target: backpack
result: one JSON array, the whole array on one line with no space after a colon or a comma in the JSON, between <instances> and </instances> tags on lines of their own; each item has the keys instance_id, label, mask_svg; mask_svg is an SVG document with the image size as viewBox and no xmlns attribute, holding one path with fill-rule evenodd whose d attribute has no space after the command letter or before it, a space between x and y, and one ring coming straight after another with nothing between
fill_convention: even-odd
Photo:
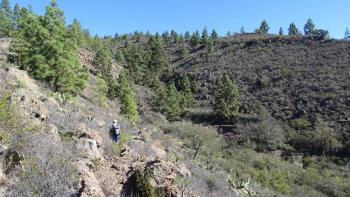
<instances>
[{"instance_id":1,"label":"backpack","mask_svg":"<svg viewBox=\"0 0 350 197\"><path fill-rule=\"evenodd\" d=\"M115 135L120 135L120 129L119 125L115 124L113 124L112 127L113 130Z\"/></svg>"}]
</instances>

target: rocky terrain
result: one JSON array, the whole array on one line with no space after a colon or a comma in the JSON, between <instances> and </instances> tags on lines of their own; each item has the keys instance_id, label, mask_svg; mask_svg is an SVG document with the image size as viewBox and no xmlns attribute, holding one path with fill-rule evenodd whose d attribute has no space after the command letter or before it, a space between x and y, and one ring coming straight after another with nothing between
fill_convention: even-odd
<instances>
[{"instance_id":1,"label":"rocky terrain","mask_svg":"<svg viewBox=\"0 0 350 197\"><path fill-rule=\"evenodd\" d=\"M135 185L133 178L134 172L138 169L150 169L153 173L151 184L156 188L162 188L168 196L180 196L180 190L175 183L175 179L179 175L187 177L192 175L183 163L170 161L166 150L160 144L154 143L154 140L150 137L153 132L161 132L156 128L149 127L136 129L131 127L118 113L118 106L111 102L106 108L98 108L95 92L93 91L94 77L91 76L88 88L78 97L74 103L64 103L62 98L51 93L45 86L30 78L25 71L21 71L10 65L5 64L4 58L8 40L1 40L1 56L3 66L0 71L0 95L3 96L9 92L11 102L15 103L17 112L20 116L21 122L25 125L29 125L36 128L40 135L45 135L46 142L35 139L35 147L24 144L22 149L11 145L1 144L1 155L18 154L22 157L29 157L33 154L44 156L45 149L58 148L69 152L73 158L71 160L76 169L75 174L77 178L74 184L74 188L69 188L74 195L81 196L92 196L96 197L107 196L130 196L133 192ZM17 168L26 167L21 164L21 159L7 161L5 157L1 157L1 164L11 165L16 168L7 172L6 166L2 166L0 179L1 185L0 196L16 196L22 192L12 190L16 187L16 178L12 175L16 174ZM114 145L108 134L109 125L113 119L119 120L123 130L123 135L128 136L128 140L121 148L119 157L114 151ZM65 150L66 146L68 143L71 150ZM33 132L32 137L38 137Z\"/></svg>"},{"instance_id":2,"label":"rocky terrain","mask_svg":"<svg viewBox=\"0 0 350 197\"><path fill-rule=\"evenodd\" d=\"M73 101L68 102L63 95L52 92L48 85L34 80L25 72L6 62L9 39L0 39L0 96L14 105L18 127L13 127L14 137L8 143L0 144L1 163L0 186L0 196L36 196L31 188L38 188L43 195L62 196L134 196L140 189L140 184L161 192L163 196L300 196L307 194L311 196L347 196L350 191L348 172L349 166L348 153L350 105L349 85L350 43L346 41L332 40L321 40L304 37L290 37L267 35L239 35L217 39L214 52L208 53L206 47L191 48L189 42L167 45L166 49L174 69L174 81L186 74L198 84L194 94L198 103L187 111L180 122L168 122L161 113L153 111L151 105L154 94L152 89L139 84L135 85L141 121L134 127L120 115L120 107L117 100L107 100L107 105L101 106L96 88L96 69L92 65L93 53L87 49L79 49L80 61L90 72L87 86ZM215 81L224 73L228 73L235 81L240 89L242 106L238 120L232 122L219 120L212 111L212 103L215 90ZM302 141L311 133L320 134L322 140L324 131L333 138L325 144L340 149L332 156L320 151L317 145L310 147L314 141ZM113 119L118 120L123 132L122 144L118 146L111 139L107 131ZM187 57L179 57L179 49L185 46L191 50ZM116 77L123 67L113 62L113 73ZM325 123L321 129L317 125L319 118ZM146 175L150 172L151 176L147 177L151 186L147 186ZM37 172L37 166L47 170ZM254 144L254 140L263 143L268 145ZM142 38L141 43L145 44L148 39ZM111 49L117 52L121 45ZM4 142L7 136L0 136ZM27 174L29 170L37 173Z\"/></svg>"},{"instance_id":3,"label":"rocky terrain","mask_svg":"<svg viewBox=\"0 0 350 197\"><path fill-rule=\"evenodd\" d=\"M318 115L349 139L349 125L347 121L349 114L349 68L350 42L337 40L320 40L304 37L287 37L264 35L237 35L219 40L215 52L208 55L205 48L197 50L184 59L173 58L176 70L179 75L187 74L197 81L199 89L197 96L202 100L211 100L214 90L214 82L223 73L228 73L238 84L244 95L242 113L249 114L256 114L258 105L263 105L274 118L283 121L289 121L303 117L313 123ZM169 48L169 53L176 54L176 48Z\"/></svg>"}]
</instances>

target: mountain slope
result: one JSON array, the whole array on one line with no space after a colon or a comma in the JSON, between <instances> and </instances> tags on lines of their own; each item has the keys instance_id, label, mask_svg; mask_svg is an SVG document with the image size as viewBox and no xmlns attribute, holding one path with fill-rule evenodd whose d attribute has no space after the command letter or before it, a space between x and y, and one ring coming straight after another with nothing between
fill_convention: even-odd
<instances>
[{"instance_id":1,"label":"mountain slope","mask_svg":"<svg viewBox=\"0 0 350 197\"><path fill-rule=\"evenodd\" d=\"M317 117L321 118L337 131L342 134L345 140L349 139L350 94L349 90L350 86L348 78L350 71L350 42L335 40L320 40L303 37L288 37L256 35L239 35L218 40L215 52L209 55L205 47L197 49L187 57L183 59L173 56L173 60L176 74L180 76L186 74L198 83L199 90L196 96L201 100L210 102L215 91L215 81L224 73L229 74L236 82L243 93L241 113L246 114L258 114L258 105L263 105L273 117L288 124L294 120L302 118L310 122L313 127ZM179 47L174 48L168 48L169 53L175 54Z\"/></svg>"}]
</instances>

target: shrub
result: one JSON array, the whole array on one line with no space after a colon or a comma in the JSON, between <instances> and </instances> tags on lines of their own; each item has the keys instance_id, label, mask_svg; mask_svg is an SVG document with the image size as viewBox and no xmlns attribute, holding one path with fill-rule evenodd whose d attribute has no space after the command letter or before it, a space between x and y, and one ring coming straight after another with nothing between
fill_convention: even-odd
<instances>
[{"instance_id":1,"label":"shrub","mask_svg":"<svg viewBox=\"0 0 350 197\"><path fill-rule=\"evenodd\" d=\"M208 187L209 191L212 191L217 189L216 183L214 179L214 178L209 176L208 178L207 176L206 183Z\"/></svg>"},{"instance_id":2,"label":"shrub","mask_svg":"<svg viewBox=\"0 0 350 197\"><path fill-rule=\"evenodd\" d=\"M256 150L261 151L271 150L275 150L282 147L285 141L284 132L283 128L279 125L278 121L271 117L265 109L261 109L261 118L258 122L252 123L248 123L244 125L239 125L237 130L240 132L241 137L241 141L247 144L254 143L253 146Z\"/></svg>"},{"instance_id":3,"label":"shrub","mask_svg":"<svg viewBox=\"0 0 350 197\"><path fill-rule=\"evenodd\" d=\"M189 51L187 47L181 47L179 51L179 53L180 57L184 59L185 58L189 55Z\"/></svg>"},{"instance_id":4,"label":"shrub","mask_svg":"<svg viewBox=\"0 0 350 197\"><path fill-rule=\"evenodd\" d=\"M135 169L132 175L124 186L123 191L123 195L121 196L129 196L150 197L161 197L165 196L164 191L160 188L154 188L151 183L150 179L153 175L152 176L152 172L147 169L146 169L139 168Z\"/></svg>"},{"instance_id":5,"label":"shrub","mask_svg":"<svg viewBox=\"0 0 350 197\"><path fill-rule=\"evenodd\" d=\"M122 149L123 145L129 142L130 140L131 142L132 136L124 132L124 133L121 134L121 138L119 144L115 143L113 143L114 151L115 155L118 157L120 156Z\"/></svg>"},{"instance_id":6,"label":"shrub","mask_svg":"<svg viewBox=\"0 0 350 197\"><path fill-rule=\"evenodd\" d=\"M96 89L95 89L98 95L97 95L99 99L99 106L105 108L103 107L107 107L107 99L108 87L104 79L103 79L99 77L97 77L96 82Z\"/></svg>"},{"instance_id":7,"label":"shrub","mask_svg":"<svg viewBox=\"0 0 350 197\"><path fill-rule=\"evenodd\" d=\"M291 126L295 129L301 130L308 129L311 125L311 124L307 119L299 118L291 121Z\"/></svg>"},{"instance_id":8,"label":"shrub","mask_svg":"<svg viewBox=\"0 0 350 197\"><path fill-rule=\"evenodd\" d=\"M10 131L19 127L20 119L19 121L19 116L17 113L15 106L10 100L11 95L7 93L4 94L4 95L0 97L0 129L4 130L6 132L10 132Z\"/></svg>"},{"instance_id":9,"label":"shrub","mask_svg":"<svg viewBox=\"0 0 350 197\"><path fill-rule=\"evenodd\" d=\"M291 181L289 178L288 172L287 172L280 170L274 170L270 172L266 170L261 170L257 171L252 171L251 175L259 181L264 187L268 187L273 189L283 194L289 194L292 192Z\"/></svg>"},{"instance_id":10,"label":"shrub","mask_svg":"<svg viewBox=\"0 0 350 197\"><path fill-rule=\"evenodd\" d=\"M40 132L36 133L27 133L25 137L21 138L18 144L21 144L22 152L25 156L25 158L22 163L23 168L16 172L15 172L18 178L12 188L8 191L11 196L69 196L74 194L73 186L77 179L77 171L73 164L75 157L71 150L74 150L72 144L58 142L52 139L50 135Z\"/></svg>"}]
</instances>

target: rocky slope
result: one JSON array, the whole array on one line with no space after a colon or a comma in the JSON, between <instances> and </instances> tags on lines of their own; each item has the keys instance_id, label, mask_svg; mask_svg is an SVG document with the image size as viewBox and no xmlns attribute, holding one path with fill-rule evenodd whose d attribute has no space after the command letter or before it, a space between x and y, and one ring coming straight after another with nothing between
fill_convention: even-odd
<instances>
[{"instance_id":1,"label":"rocky slope","mask_svg":"<svg viewBox=\"0 0 350 197\"><path fill-rule=\"evenodd\" d=\"M107 196L129 196L133 192L135 183L132 177L136 169L150 169L154 172L150 183L156 188L161 188L165 191L167 196L180 196L179 187L175 184L175 180L178 175L191 176L189 170L181 163L170 161L166 151L161 145L157 145L150 136L152 132L160 132L157 128L137 129L131 127L118 113L118 106L113 102L109 102L106 108L99 107L96 92L94 92L94 76L90 77L89 84L85 91L72 103L64 103L60 95L52 94L45 86L30 78L26 73L2 62L4 66L0 69L0 96L10 93L10 101L14 103L23 123L37 126L40 136L46 135L50 140L45 143L36 140L37 145L44 149L49 149L54 145L54 149L63 148L68 140L74 150L72 162L76 168L75 175L76 179L72 192L79 196L92 196L96 197ZM3 173L6 167L2 166L0 177L0 196L14 196L20 192L12 190L18 182L15 173L26 166L20 163L13 163L17 170ZM122 146L120 157L115 152L115 146L108 135L109 124L114 118L119 120L125 136L131 138ZM34 152L38 149L19 149L11 145L1 144L1 156L13 151L21 155L26 159L33 155L41 155L41 152ZM2 39L2 48L0 56L5 57L3 52L9 44ZM2 163L7 159L2 157ZM61 197L64 194L56 194Z\"/></svg>"},{"instance_id":2,"label":"rocky slope","mask_svg":"<svg viewBox=\"0 0 350 197\"><path fill-rule=\"evenodd\" d=\"M273 117L287 125L297 119L303 119L311 123L311 127L315 126L316 119L320 118L324 120L342 136L344 141L350 139L350 125L348 120L350 116L349 88L350 42L342 40L321 40L304 37L298 37L247 34L249 35L239 35L221 38L217 41L216 49L212 54L208 54L207 50L204 46L194 50L185 58L179 58L178 53L179 49L184 46L189 47L188 43L168 46L167 51L171 54L176 76L188 75L198 83L197 98L202 101L202 107L205 111L209 107L215 91L215 80L224 73L229 74L236 82L241 90L243 104L240 113L250 115L259 114L259 106L264 106Z\"/></svg>"}]
</instances>

